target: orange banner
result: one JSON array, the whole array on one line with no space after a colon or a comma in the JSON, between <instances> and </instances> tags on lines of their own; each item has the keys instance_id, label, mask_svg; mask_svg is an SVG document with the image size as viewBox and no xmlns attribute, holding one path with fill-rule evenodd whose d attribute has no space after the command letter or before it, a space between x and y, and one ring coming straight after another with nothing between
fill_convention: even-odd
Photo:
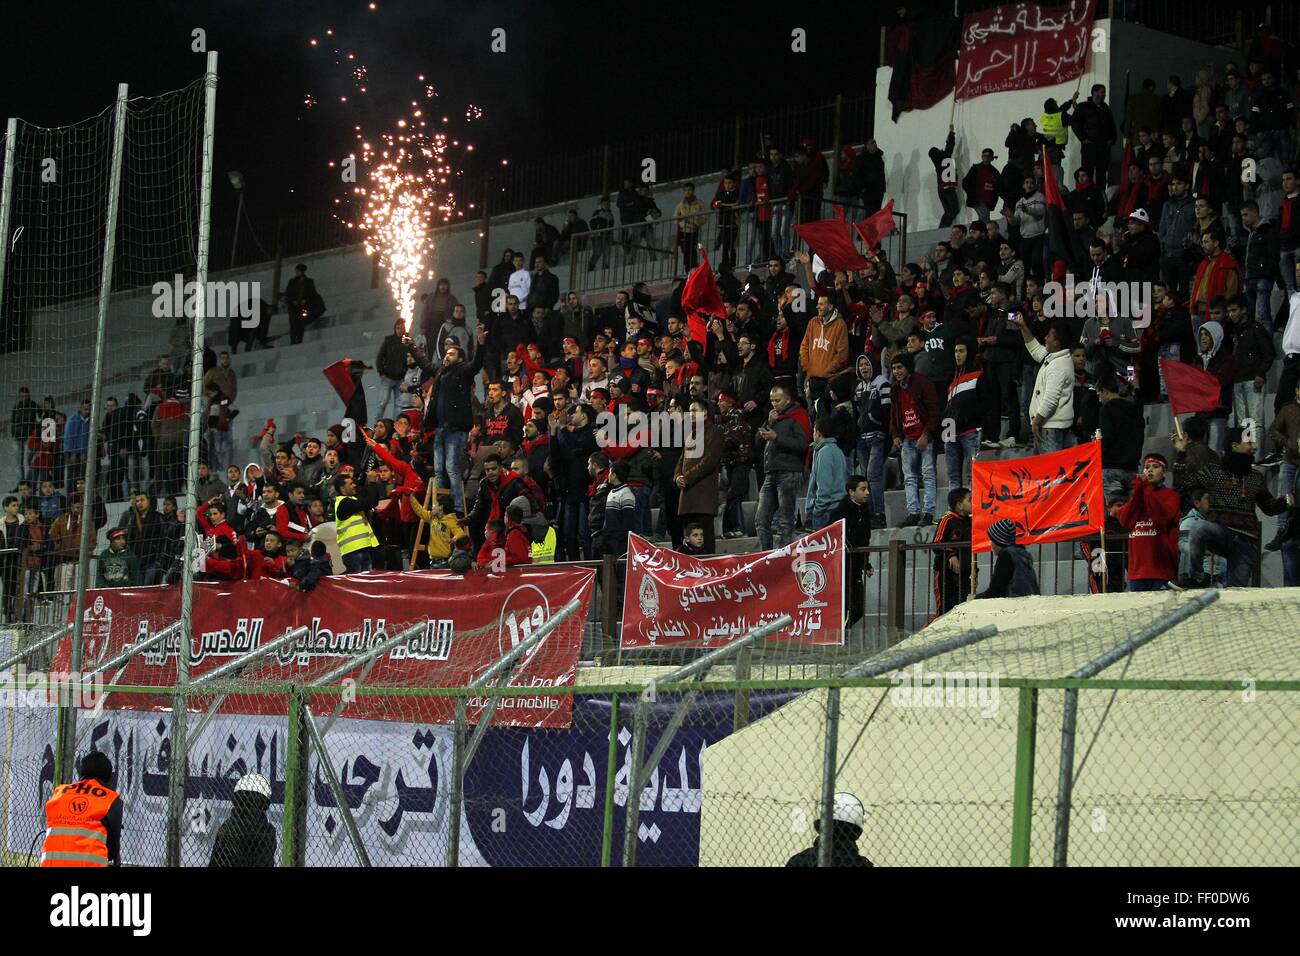
<instances>
[{"instance_id":1,"label":"orange banner","mask_svg":"<svg viewBox=\"0 0 1300 956\"><path fill-rule=\"evenodd\" d=\"M1105 515L1100 442L1095 441L1057 452L1002 461L974 461L972 471L972 548L974 552L989 552L988 528L1003 517L1012 520L1017 527L1017 543L1024 545L1074 539L1098 532L1104 525Z\"/></svg>"}]
</instances>

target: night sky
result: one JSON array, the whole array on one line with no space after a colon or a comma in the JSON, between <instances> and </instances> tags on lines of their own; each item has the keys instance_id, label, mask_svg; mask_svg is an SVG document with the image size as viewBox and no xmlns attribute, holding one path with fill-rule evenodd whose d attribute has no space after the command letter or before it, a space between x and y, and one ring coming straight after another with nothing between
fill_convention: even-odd
<instances>
[{"instance_id":1,"label":"night sky","mask_svg":"<svg viewBox=\"0 0 1300 956\"><path fill-rule=\"evenodd\" d=\"M415 80L422 72L440 93L430 113L451 116L448 132L475 144L478 162L522 161L701 122L724 121L738 112L795 105L866 89L877 58L879 17L868 4L818 5L814 14L773 16L768 7L671 3L579 5L570 3L434 2L427 0L379 0L373 13L365 0L223 0L203 3L27 4L8 13L6 55L0 62L4 112L40 125L60 125L81 120L111 104L118 81L130 83L132 95L150 95L184 86L202 73L204 55L191 51L191 29L206 28L208 48L220 51L214 202L219 211L228 206L226 170L244 171L250 207L295 209L342 194L337 176L324 165L352 149L351 127L360 121L368 133L388 126L423 86ZM335 64L329 45L352 53L367 66L367 95L359 98L348 70ZM808 54L791 53L789 32L796 26L808 30ZM507 53L494 55L489 48L494 27L507 30ZM483 119L467 126L463 117L469 103L483 108ZM318 101L310 110L302 105L308 92Z\"/></svg>"}]
</instances>

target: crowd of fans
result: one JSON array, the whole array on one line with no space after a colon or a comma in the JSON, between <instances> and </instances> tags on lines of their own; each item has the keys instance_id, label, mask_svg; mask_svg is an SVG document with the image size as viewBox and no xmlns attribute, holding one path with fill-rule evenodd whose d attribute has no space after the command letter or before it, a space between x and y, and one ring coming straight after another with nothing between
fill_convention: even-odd
<instances>
[{"instance_id":1,"label":"crowd of fans","mask_svg":"<svg viewBox=\"0 0 1300 956\"><path fill-rule=\"evenodd\" d=\"M270 420L238 452L230 435L238 384L227 352L205 355L206 434L200 475L201 575L218 578L289 577L307 589L325 572L582 560L625 553L628 534L663 534L680 551L715 554L715 515L725 538L745 536L745 502L757 499L754 529L763 550L844 517L855 546L886 525L886 460L898 457L906 507L901 527L934 525L938 541L969 541L971 463L982 450L1057 451L1100 434L1108 508L1115 531L1129 532L1128 561L1109 574L1111 588L1207 584L1206 555L1221 557L1224 583L1248 584L1260 553L1260 513L1287 515L1270 547L1282 549L1287 584L1300 583L1300 526L1293 505L1300 450L1300 185L1296 175L1296 102L1274 63L1252 62L1246 74L1201 69L1192 88L1171 76L1163 97L1147 79L1117 122L1101 88L1009 126L1004 166L991 145L959 176L950 175L956 133L930 152L949 237L897 271L871 249L859 272L818 272L787 226L789 202L820 202L829 180L821 154L801 143L792 166L776 143L722 180L712 202L724 316L693 323L682 308L683 275L658 297L642 282L595 309L561 287L550 265L569 254L597 267L617 241L635 249L634 225L654 218L650 193L627 182L616 198L625 234L610 240L586 234L614 224L609 198L585 221L573 209L563 231L538 219L533 249L508 251L460 300L445 278L422 298L417 324L396 323L375 356L379 407L368 415L363 363L350 367L355 389L337 423L319 435L280 436ZM182 333L137 394L107 400L100 436L90 443L88 402L69 417L22 391L10 419L23 479L6 503L0 541L22 553L4 565L6 603L16 566L28 593L66 582L83 519L102 529L99 495L88 517L76 480L92 447L104 463L102 497L132 502L97 563L98 585L152 584L179 577L188 372ZM1160 359L1191 363L1220 381L1219 407L1188 419L1174 437L1175 460L1144 454L1144 406L1168 400ZM1082 285L1133 282L1153 292L1149 303L1096 296L1093 316L1051 317L1047 283L1068 273ZM610 439L601 415L652 411L702 429L703 441L685 446ZM1057 173L1071 133L1081 140L1083 163L1061 187L1070 217L1072 262L1048 238L1043 152ZM838 189L877 209L887 188L876 141L839 157ZM935 550L936 606L944 611L973 592L968 547ZM995 578L978 596L1037 590L1010 529L999 528ZM690 186L675 211L684 263L692 265L709 211ZM294 342L324 307L301 266L288 291ZM1265 382L1282 365L1271 425L1265 429ZM937 515L939 453L948 473L947 513ZM751 217L747 257L737 247L741 212ZM755 268L733 268L756 251L768 256ZM1260 467L1279 467L1273 493ZM871 574L869 562L855 558L852 575ZM973 219L956 223L963 200Z\"/></svg>"}]
</instances>

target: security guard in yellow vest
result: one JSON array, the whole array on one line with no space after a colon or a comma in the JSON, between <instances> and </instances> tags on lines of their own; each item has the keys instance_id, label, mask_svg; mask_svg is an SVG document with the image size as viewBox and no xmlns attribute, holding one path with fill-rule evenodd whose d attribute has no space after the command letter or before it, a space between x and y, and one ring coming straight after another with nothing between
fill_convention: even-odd
<instances>
[{"instance_id":1,"label":"security guard in yellow vest","mask_svg":"<svg viewBox=\"0 0 1300 956\"><path fill-rule=\"evenodd\" d=\"M357 482L351 474L345 474L335 478L335 489L337 493L334 504L335 514L336 542L347 573L361 573L373 570L373 550L380 544L369 523L365 507L357 500Z\"/></svg>"},{"instance_id":2,"label":"security guard in yellow vest","mask_svg":"<svg viewBox=\"0 0 1300 956\"><path fill-rule=\"evenodd\" d=\"M123 807L121 797L108 786L112 775L112 764L108 757L99 751L90 751L79 763L79 781L55 787L50 800L45 805L47 825L40 861L41 867L106 867L118 865Z\"/></svg>"},{"instance_id":3,"label":"security guard in yellow vest","mask_svg":"<svg viewBox=\"0 0 1300 956\"><path fill-rule=\"evenodd\" d=\"M557 538L555 530L549 523L544 515L533 513L529 500L522 495L512 500L509 507L518 507L523 516L521 522L529 534L530 546L530 555L532 563L554 563Z\"/></svg>"},{"instance_id":4,"label":"security guard in yellow vest","mask_svg":"<svg viewBox=\"0 0 1300 956\"><path fill-rule=\"evenodd\" d=\"M1069 122L1068 115L1077 100L1077 91L1069 101L1059 107L1054 98L1049 98L1045 101L1044 110L1039 119L1040 135L1047 145L1048 153L1059 184L1062 174L1062 165L1064 158L1064 152L1069 139Z\"/></svg>"}]
</instances>

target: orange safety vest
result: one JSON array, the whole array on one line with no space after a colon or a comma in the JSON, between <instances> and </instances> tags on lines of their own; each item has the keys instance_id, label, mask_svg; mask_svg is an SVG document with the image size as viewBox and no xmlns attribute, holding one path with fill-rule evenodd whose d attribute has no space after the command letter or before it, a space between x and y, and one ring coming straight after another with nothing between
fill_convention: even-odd
<instances>
[{"instance_id":1,"label":"orange safety vest","mask_svg":"<svg viewBox=\"0 0 1300 956\"><path fill-rule=\"evenodd\" d=\"M109 833L102 822L119 794L94 779L56 787L46 806L47 831L40 859L41 867L107 867L109 863L107 839Z\"/></svg>"}]
</instances>

